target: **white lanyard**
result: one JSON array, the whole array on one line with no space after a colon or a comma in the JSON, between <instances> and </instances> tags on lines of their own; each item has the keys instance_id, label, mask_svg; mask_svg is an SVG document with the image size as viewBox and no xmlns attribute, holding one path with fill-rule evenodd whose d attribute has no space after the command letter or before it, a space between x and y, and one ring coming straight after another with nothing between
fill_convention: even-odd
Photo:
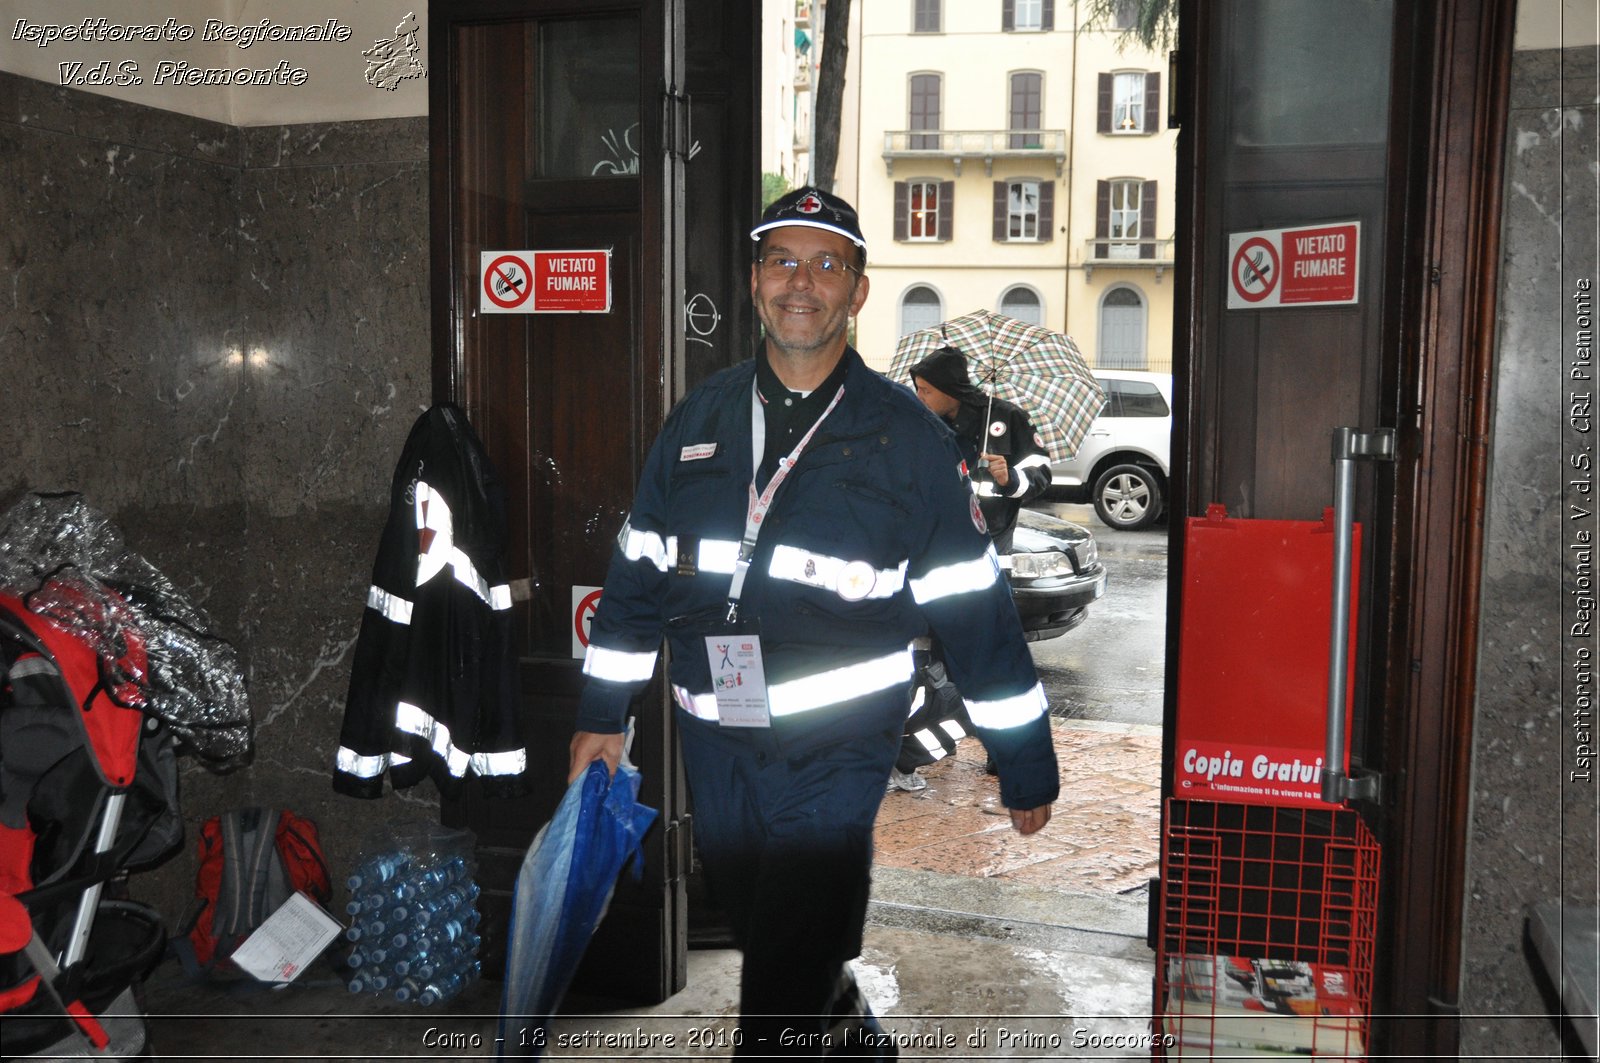
<instances>
[{"instance_id":1,"label":"white lanyard","mask_svg":"<svg viewBox=\"0 0 1600 1063\"><path fill-rule=\"evenodd\" d=\"M757 384L752 387L752 446L753 476L750 484L746 523L729 592L727 619L730 623L737 620L738 602L762 524L773 503L778 490L822 423L842 399L845 387L841 384L832 400L788 456L780 459L777 468L765 489L758 494L755 484L763 458L765 434L764 412Z\"/></svg>"}]
</instances>

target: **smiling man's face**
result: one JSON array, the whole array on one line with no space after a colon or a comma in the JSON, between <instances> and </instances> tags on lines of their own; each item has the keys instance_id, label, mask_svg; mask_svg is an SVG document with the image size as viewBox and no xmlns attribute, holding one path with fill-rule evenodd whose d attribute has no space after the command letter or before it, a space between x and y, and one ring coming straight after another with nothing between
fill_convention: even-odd
<instances>
[{"instance_id":1,"label":"smiling man's face","mask_svg":"<svg viewBox=\"0 0 1600 1063\"><path fill-rule=\"evenodd\" d=\"M776 254L802 261L794 272L764 270L759 262L753 265L751 275L752 301L767 333L767 342L774 352L797 360L842 351L849 319L862 309L868 290L868 280L854 268L860 254L854 244L842 235L809 226L787 226L770 231L762 251L764 257ZM827 254L852 267L829 275L806 265L807 260Z\"/></svg>"}]
</instances>

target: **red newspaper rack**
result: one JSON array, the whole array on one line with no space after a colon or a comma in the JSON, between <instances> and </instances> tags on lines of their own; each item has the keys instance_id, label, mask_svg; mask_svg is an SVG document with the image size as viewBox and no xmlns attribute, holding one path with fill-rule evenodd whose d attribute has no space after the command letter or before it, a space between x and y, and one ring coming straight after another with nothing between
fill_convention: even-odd
<instances>
[{"instance_id":1,"label":"red newspaper rack","mask_svg":"<svg viewBox=\"0 0 1600 1063\"><path fill-rule=\"evenodd\" d=\"M1165 806L1155 1005L1158 1058L1183 1059L1291 1056L1351 1060L1365 1059L1371 1003L1380 847L1357 812L1343 807L1300 808L1170 799Z\"/></svg>"}]
</instances>

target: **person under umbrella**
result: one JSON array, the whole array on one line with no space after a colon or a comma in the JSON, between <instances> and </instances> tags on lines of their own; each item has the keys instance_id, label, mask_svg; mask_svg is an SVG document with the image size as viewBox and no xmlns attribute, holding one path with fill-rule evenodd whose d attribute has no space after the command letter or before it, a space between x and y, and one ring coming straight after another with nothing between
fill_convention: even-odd
<instances>
[{"instance_id":1,"label":"person under umbrella","mask_svg":"<svg viewBox=\"0 0 1600 1063\"><path fill-rule=\"evenodd\" d=\"M917 393L926 406L951 426L969 466L973 487L997 553L1009 553L1019 510L1024 504L1040 496L1051 484L1050 458L1040 436L1026 412L1013 403L991 395L971 383L965 356L953 347L940 348L909 369Z\"/></svg>"},{"instance_id":2,"label":"person under umbrella","mask_svg":"<svg viewBox=\"0 0 1600 1063\"><path fill-rule=\"evenodd\" d=\"M917 395L928 408L951 426L970 471L973 490L997 553L1009 553L1018 514L1022 505L1040 496L1051 484L1050 456L1026 412L1013 403L985 392L970 381L966 357L955 347L944 346L910 367L909 371ZM913 737L925 727L951 736L942 740L947 751L954 748L954 735L971 733L958 693L948 679L941 654L934 650L918 652L918 685L924 698L907 723L907 734L889 782L892 787L909 792L924 790L927 783L916 771L943 755ZM985 769L994 772L992 758Z\"/></svg>"}]
</instances>

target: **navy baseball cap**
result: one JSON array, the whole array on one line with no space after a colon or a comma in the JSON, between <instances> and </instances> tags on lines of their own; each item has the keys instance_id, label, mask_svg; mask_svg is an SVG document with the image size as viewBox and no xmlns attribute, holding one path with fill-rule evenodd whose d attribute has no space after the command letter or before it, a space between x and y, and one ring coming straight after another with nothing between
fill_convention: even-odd
<instances>
[{"instance_id":1,"label":"navy baseball cap","mask_svg":"<svg viewBox=\"0 0 1600 1063\"><path fill-rule=\"evenodd\" d=\"M837 233L846 237L865 252L866 244L860 228L856 211L848 202L816 187L808 186L790 192L772 203L763 213L760 221L750 234L752 240L759 240L762 234L772 229L787 226L804 226L818 228Z\"/></svg>"}]
</instances>

